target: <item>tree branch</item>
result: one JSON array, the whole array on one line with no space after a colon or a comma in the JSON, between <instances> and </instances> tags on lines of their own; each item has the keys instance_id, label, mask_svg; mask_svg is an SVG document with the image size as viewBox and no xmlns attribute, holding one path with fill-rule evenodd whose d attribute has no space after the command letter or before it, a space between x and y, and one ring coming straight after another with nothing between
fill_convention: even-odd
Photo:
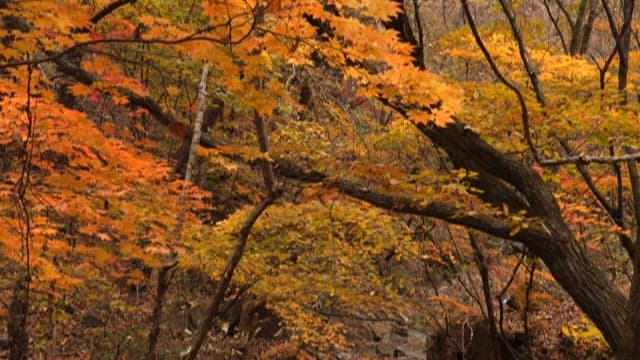
<instances>
[{"instance_id":1,"label":"tree branch","mask_svg":"<svg viewBox=\"0 0 640 360\"><path fill-rule=\"evenodd\" d=\"M562 3L560 0L555 0L556 3L558 7L565 17L569 25L572 29L573 32L573 30L576 26L576 24L574 20L572 19L570 14L566 8Z\"/></svg>"},{"instance_id":2,"label":"tree branch","mask_svg":"<svg viewBox=\"0 0 640 360\"><path fill-rule=\"evenodd\" d=\"M102 19L107 16L120 7L132 3L134 3L138 0L115 0L115 1L108 5L93 16L90 20L91 22L95 24L99 22Z\"/></svg>"},{"instance_id":3,"label":"tree branch","mask_svg":"<svg viewBox=\"0 0 640 360\"><path fill-rule=\"evenodd\" d=\"M603 8L607 17L610 27L610 29L613 35L617 38L619 34L615 20L615 18L607 0L602 0Z\"/></svg>"},{"instance_id":4,"label":"tree branch","mask_svg":"<svg viewBox=\"0 0 640 360\"><path fill-rule=\"evenodd\" d=\"M587 185L598 201L609 215L613 218L615 218L616 211L614 208L598 188L591 177L587 169L583 163L575 163L576 167ZM572 153L572 149L566 140L562 139L557 139L560 144L565 152L569 155Z\"/></svg>"},{"instance_id":5,"label":"tree branch","mask_svg":"<svg viewBox=\"0 0 640 360\"><path fill-rule=\"evenodd\" d=\"M618 209L614 207L612 203L604 196L595 183L589 173L585 163L575 163L575 165L588 187L599 203L616 225L623 229L626 229L622 215ZM628 255L632 260L636 258L636 250L635 252L631 239L626 235L621 232L618 236L623 247L626 251ZM567 154L571 154L572 151L570 145L564 139L558 139L558 141Z\"/></svg>"},{"instance_id":6,"label":"tree branch","mask_svg":"<svg viewBox=\"0 0 640 360\"><path fill-rule=\"evenodd\" d=\"M96 39L80 42L70 46L65 49L43 57L10 62L0 64L0 69L10 68L29 65L37 65L43 63L56 61L77 50L85 47L100 44L119 44L150 44L175 45L193 41L204 41L211 42L223 45L236 45L246 39L256 28L258 18L254 15L252 25L248 31L236 40L229 42L227 36L216 38L200 35L222 27L226 27L236 18L247 15L249 13L240 13L228 19L225 23L212 25L208 25L188 35L174 39L155 38L147 39L143 39L136 37L114 38ZM257 11L252 8L252 12Z\"/></svg>"},{"instance_id":7,"label":"tree branch","mask_svg":"<svg viewBox=\"0 0 640 360\"><path fill-rule=\"evenodd\" d=\"M519 54L528 76L533 86L537 101L544 107L547 104L539 82L537 72L532 65L524 43L524 39L515 18L515 16L506 0L499 0L501 6L507 18L518 46Z\"/></svg>"},{"instance_id":8,"label":"tree branch","mask_svg":"<svg viewBox=\"0 0 640 360\"><path fill-rule=\"evenodd\" d=\"M534 158L537 162L541 161L536 148L532 140L530 132L529 117L528 111L524 97L518 86L504 76L498 68L496 63L486 47L479 33L468 4L468 0L460 0L462 5L463 11L467 20L475 40L496 77L516 95L521 111L521 117L522 121L524 138Z\"/></svg>"},{"instance_id":9,"label":"tree branch","mask_svg":"<svg viewBox=\"0 0 640 360\"><path fill-rule=\"evenodd\" d=\"M543 0L543 3L546 11L558 35L565 54L569 54L569 52L566 41L559 24L558 19L559 18L554 17L550 7L548 3L548 0Z\"/></svg>"},{"instance_id":10,"label":"tree branch","mask_svg":"<svg viewBox=\"0 0 640 360\"><path fill-rule=\"evenodd\" d=\"M629 161L630 160L640 160L640 152L636 152L638 153L634 153L617 156L608 156L604 157L600 156L591 156L582 154L569 156L558 159L551 159L543 160L539 165L546 166L553 166L571 164L588 164L592 163L611 164L615 164Z\"/></svg>"},{"instance_id":11,"label":"tree branch","mask_svg":"<svg viewBox=\"0 0 640 360\"><path fill-rule=\"evenodd\" d=\"M257 205L253 209L238 232L234 249L229 259L226 267L217 286L213 298L207 308L206 312L207 316L194 337L194 342L182 359L189 360L195 360L212 326L215 319L220 313L220 307L235 271L241 260L252 228L262 214L275 200L278 196L275 186L276 183L271 162L265 159L261 159L264 180L267 194L265 198ZM261 152L268 153L268 142L266 126L262 117L256 113L254 122Z\"/></svg>"},{"instance_id":12,"label":"tree branch","mask_svg":"<svg viewBox=\"0 0 640 360\"><path fill-rule=\"evenodd\" d=\"M637 227L640 228L640 175L639 175L636 161L628 161L627 166L629 173L629 177L633 199L633 203L634 217ZM638 243L636 239L636 244L633 245L637 248L638 247Z\"/></svg>"}]
</instances>

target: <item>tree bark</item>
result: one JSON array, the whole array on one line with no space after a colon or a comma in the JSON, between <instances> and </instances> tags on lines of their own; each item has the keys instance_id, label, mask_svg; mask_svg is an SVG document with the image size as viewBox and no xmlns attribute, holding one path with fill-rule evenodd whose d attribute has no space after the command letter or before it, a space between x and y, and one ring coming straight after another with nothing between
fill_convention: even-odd
<instances>
[{"instance_id":1,"label":"tree bark","mask_svg":"<svg viewBox=\"0 0 640 360\"><path fill-rule=\"evenodd\" d=\"M629 55L630 41L632 29L632 23L634 7L634 0L624 0L623 5L623 24L630 24L626 27L622 27L621 41L618 47L619 60L618 83L618 89L621 91L625 91L627 86L627 82L629 62Z\"/></svg>"},{"instance_id":2,"label":"tree bark","mask_svg":"<svg viewBox=\"0 0 640 360\"><path fill-rule=\"evenodd\" d=\"M572 27L572 35L569 48L570 55L577 55L582 46L582 37L584 34L583 29L583 25L587 16L588 8L590 4L590 0L581 0L578 8L578 12L574 23Z\"/></svg>"},{"instance_id":3,"label":"tree bark","mask_svg":"<svg viewBox=\"0 0 640 360\"><path fill-rule=\"evenodd\" d=\"M529 167L493 149L476 134L464 128L463 124L455 122L443 128L422 125L418 127L429 139L446 152L455 166L484 174L496 183L505 182L513 186L515 192L520 192L529 205L527 215L541 219L545 234L539 238L515 236L510 238L523 242L536 255L542 259L561 286L570 294L577 304L594 322L601 331L613 349L617 349L621 342L626 316L627 301L616 287L610 283L603 271L590 262L582 247L577 242L563 219L558 205L553 194L539 176ZM484 197L485 201L494 202L489 198Z\"/></svg>"},{"instance_id":4,"label":"tree bark","mask_svg":"<svg viewBox=\"0 0 640 360\"><path fill-rule=\"evenodd\" d=\"M474 251L474 258L480 274L482 282L482 287L485 300L485 304L487 312L487 320L491 339L492 351L491 356L487 356L487 358L495 360L501 360L501 346L500 348L501 339L497 328L494 308L493 303L493 298L491 294L491 288L488 264L477 238L473 232L469 231L468 234L471 245Z\"/></svg>"},{"instance_id":5,"label":"tree bark","mask_svg":"<svg viewBox=\"0 0 640 360\"><path fill-rule=\"evenodd\" d=\"M186 167L184 180L186 185L191 181L196 155L197 146L199 145L202 132L202 127L206 105L207 95L207 83L210 65L206 63L203 67L198 92L198 110L194 126ZM173 236L176 241L180 240L182 228L184 224L185 209L184 207L185 197L184 190L179 199L178 212Z\"/></svg>"},{"instance_id":6,"label":"tree bark","mask_svg":"<svg viewBox=\"0 0 640 360\"><path fill-rule=\"evenodd\" d=\"M628 317L626 323L626 330L621 348L618 354L619 359L624 360L629 360L636 359L640 353L640 259L636 258L633 261L633 275L629 298ZM636 161L628 161L627 165L631 187L633 206L633 214L637 228L640 227L640 176ZM640 250L640 236L637 232L633 243L636 250Z\"/></svg>"},{"instance_id":7,"label":"tree bark","mask_svg":"<svg viewBox=\"0 0 640 360\"><path fill-rule=\"evenodd\" d=\"M600 12L598 0L591 0L590 3L589 12L587 20L582 30L580 45L578 52L581 55L587 52L594 24L599 12Z\"/></svg>"}]
</instances>

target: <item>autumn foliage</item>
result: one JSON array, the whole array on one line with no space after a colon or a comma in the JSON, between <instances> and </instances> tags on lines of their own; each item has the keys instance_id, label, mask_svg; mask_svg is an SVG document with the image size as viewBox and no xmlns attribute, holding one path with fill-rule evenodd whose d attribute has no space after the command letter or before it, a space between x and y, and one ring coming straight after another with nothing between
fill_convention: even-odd
<instances>
[{"instance_id":1,"label":"autumn foliage","mask_svg":"<svg viewBox=\"0 0 640 360\"><path fill-rule=\"evenodd\" d=\"M640 61L633 0L619 2L584 0L465 1L251 0L100 0L92 1L0 0L0 299L0 354L16 360L31 358L262 358L395 357L533 358L573 356L614 356L630 360L640 348L640 178L637 167Z\"/></svg>"}]
</instances>

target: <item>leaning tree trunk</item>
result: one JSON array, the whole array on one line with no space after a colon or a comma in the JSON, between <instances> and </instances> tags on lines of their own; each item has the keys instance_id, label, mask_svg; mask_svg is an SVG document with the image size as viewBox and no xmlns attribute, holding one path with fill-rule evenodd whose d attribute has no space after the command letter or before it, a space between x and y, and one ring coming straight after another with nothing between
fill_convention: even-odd
<instances>
[{"instance_id":1,"label":"leaning tree trunk","mask_svg":"<svg viewBox=\"0 0 640 360\"><path fill-rule=\"evenodd\" d=\"M575 239L562 217L560 210L551 191L539 176L528 166L493 149L476 134L458 121L442 128L433 126L419 126L420 130L435 144L446 152L455 166L473 171L479 174L479 180L472 180L472 185L486 192L478 196L488 203L498 204L505 201L505 197L496 197L492 189L499 188L515 197L524 197L528 205L526 209L530 216L541 219L543 232L532 234L517 234L512 239L524 243L536 256L540 257L561 286L569 293L576 303L594 322L614 350L619 349L625 326L627 302L623 295L607 278L603 271L590 262L585 252Z\"/></svg>"},{"instance_id":2,"label":"leaning tree trunk","mask_svg":"<svg viewBox=\"0 0 640 360\"><path fill-rule=\"evenodd\" d=\"M430 125L417 125L420 131L436 145L447 153L449 158L455 167L469 170L478 174L477 179L468 179L472 186L483 191L477 196L487 203L500 206L505 203L510 207L526 210L528 215L537 220L538 231L530 231L506 237L524 243L534 254L542 259L558 282L571 296L579 307L592 319L614 351L619 351L622 341L627 311L627 301L619 290L609 282L604 272L589 261L585 251L581 248L565 222L552 191L537 173L526 164L498 151L492 147L473 131L455 120L443 128ZM405 25L399 16L395 21L387 22L387 27L397 30L401 39L418 47L414 36L405 36ZM582 4L586 7L589 0L583 0ZM403 6L403 0L396 0ZM428 112L430 108L422 109ZM439 103L432 106L437 108Z\"/></svg>"},{"instance_id":3,"label":"leaning tree trunk","mask_svg":"<svg viewBox=\"0 0 640 360\"><path fill-rule=\"evenodd\" d=\"M260 163L266 194L262 201L254 207L237 234L234 248L227 262L227 265L218 283L212 299L207 307L206 316L195 335L191 346L182 359L187 360L195 360L210 331L213 326L214 320L220 315L220 306L230 285L236 269L242 259L252 228L263 213L274 202L278 196L273 166L270 161L261 158ZM256 112L254 115L254 121L255 129L258 140L260 152L269 156L268 138L267 129L264 119Z\"/></svg>"}]
</instances>

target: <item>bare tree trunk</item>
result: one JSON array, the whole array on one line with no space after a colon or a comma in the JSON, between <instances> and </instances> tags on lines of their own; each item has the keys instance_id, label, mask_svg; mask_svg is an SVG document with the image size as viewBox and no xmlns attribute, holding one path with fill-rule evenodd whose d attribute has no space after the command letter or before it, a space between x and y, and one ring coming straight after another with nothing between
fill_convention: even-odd
<instances>
[{"instance_id":1,"label":"bare tree trunk","mask_svg":"<svg viewBox=\"0 0 640 360\"><path fill-rule=\"evenodd\" d=\"M475 234L470 230L468 233L471 245L474 251L474 258L480 274L481 275L483 292L485 299L485 303L487 311L487 318L491 340L492 350L492 355L487 357L488 359L499 360L502 358L501 353L501 337L498 331L496 324L495 309L494 311L493 300L491 293L491 289L488 266L487 261L477 239Z\"/></svg>"},{"instance_id":2,"label":"bare tree trunk","mask_svg":"<svg viewBox=\"0 0 640 360\"><path fill-rule=\"evenodd\" d=\"M583 34L582 29L585 19L587 13L587 9L589 4L589 0L581 0L579 4L578 11L575 21L572 27L572 35L569 48L570 52L570 55L577 55L579 50L581 46L582 40L581 38Z\"/></svg>"},{"instance_id":3,"label":"bare tree trunk","mask_svg":"<svg viewBox=\"0 0 640 360\"><path fill-rule=\"evenodd\" d=\"M619 57L618 86L619 91L625 91L627 86L627 81L629 62L629 55L630 41L632 29L632 22L634 7L634 0L624 0L623 7L623 24L630 24L622 29L621 40L618 47Z\"/></svg>"},{"instance_id":4,"label":"bare tree trunk","mask_svg":"<svg viewBox=\"0 0 640 360\"><path fill-rule=\"evenodd\" d=\"M565 53L572 56L585 54L587 51L595 20L600 10L599 4L599 0L581 0L574 19L568 9L561 0L555 0L555 4L568 23L570 31L571 31L569 41L567 42L561 28L560 16L554 16L548 0L542 0L546 11L559 37Z\"/></svg>"},{"instance_id":5,"label":"bare tree trunk","mask_svg":"<svg viewBox=\"0 0 640 360\"><path fill-rule=\"evenodd\" d=\"M595 21L600 11L599 4L598 0L591 0L590 3L588 16L587 21L584 26L581 30L581 36L580 46L577 53L581 55L587 52L590 39Z\"/></svg>"},{"instance_id":6,"label":"bare tree trunk","mask_svg":"<svg viewBox=\"0 0 640 360\"><path fill-rule=\"evenodd\" d=\"M169 271L177 265L177 261L171 264L164 266L159 271L157 283L157 291L151 322L152 322L152 326L148 336L148 345L147 360L153 360L157 359L156 349L160 333L160 323L161 323L163 307L170 280L168 275Z\"/></svg>"},{"instance_id":7,"label":"bare tree trunk","mask_svg":"<svg viewBox=\"0 0 640 360\"><path fill-rule=\"evenodd\" d=\"M203 68L199 87L198 102L198 110L194 126L191 144L190 145L184 181L186 185L191 181L196 154L196 149L200 142L202 131L202 126L206 107L207 91L207 82L210 64L205 64ZM184 224L185 209L184 205L185 199L184 191L180 197L176 226L174 232L174 238L177 242L180 240L182 228Z\"/></svg>"},{"instance_id":8,"label":"bare tree trunk","mask_svg":"<svg viewBox=\"0 0 640 360\"><path fill-rule=\"evenodd\" d=\"M191 180L196 154L196 149L200 141L207 96L207 83L210 65L208 63L203 66L198 95L198 110L194 127L188 158L183 191L179 198L178 211L173 237L176 243L180 241L186 210L184 205L185 201L185 188ZM169 271L177 265L177 260L174 259L160 269L158 276L157 287L157 291L154 308L152 316L152 326L149 334L148 341L149 346L147 355L147 359L152 360L157 358L156 348L160 331L160 323L162 315L162 311L169 284Z\"/></svg>"},{"instance_id":9,"label":"bare tree trunk","mask_svg":"<svg viewBox=\"0 0 640 360\"><path fill-rule=\"evenodd\" d=\"M20 275L16 282L12 299L9 305L9 317L7 327L9 339L9 360L25 360L29 358L28 349L29 339L27 327L28 311L29 306L28 301L28 283L27 279L24 275Z\"/></svg>"}]
</instances>

